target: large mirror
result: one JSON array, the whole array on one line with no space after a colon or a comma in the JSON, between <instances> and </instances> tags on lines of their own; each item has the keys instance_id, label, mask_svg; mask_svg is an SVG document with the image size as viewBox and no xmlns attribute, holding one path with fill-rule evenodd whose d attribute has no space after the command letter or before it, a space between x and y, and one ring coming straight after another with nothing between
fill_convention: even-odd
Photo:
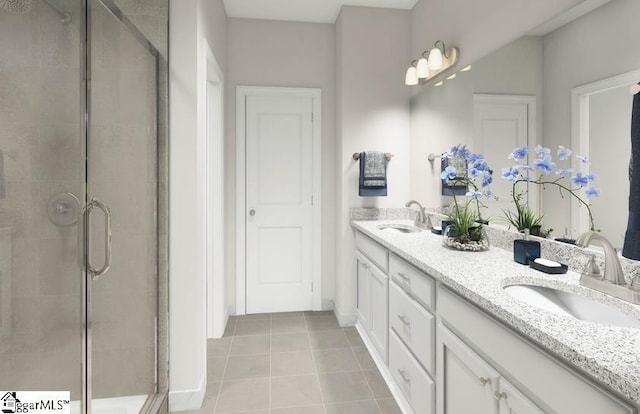
<instances>
[{"instance_id":1,"label":"large mirror","mask_svg":"<svg viewBox=\"0 0 640 414\"><path fill-rule=\"evenodd\" d=\"M500 179L500 170L513 162L506 158L513 148L526 145L533 147L539 144L552 149L553 156L559 145L574 149L574 153L590 157L590 166L574 161L559 161L559 167L580 169L597 174L598 178L594 184L601 189L601 197L591 199L595 224L616 247L622 247L627 223L629 185L628 170L631 151L630 138L632 98L630 87L640 81L640 25L636 22L640 12L640 0L599 0L584 2L581 6L533 31L474 63L469 71L461 71L438 87L428 86L412 101L414 135L418 137L417 149L429 152L441 152L458 143L466 144L477 152L483 152L495 171L494 192L500 199L489 206L489 216L497 219L503 216L502 209L513 208L510 183ZM538 193L532 187L528 194L528 205L544 214L543 225L554 229L552 237L570 236L574 238L589 228L586 211L570 198L549 187ZM438 171L431 168L424 171L426 182Z\"/></svg>"}]
</instances>

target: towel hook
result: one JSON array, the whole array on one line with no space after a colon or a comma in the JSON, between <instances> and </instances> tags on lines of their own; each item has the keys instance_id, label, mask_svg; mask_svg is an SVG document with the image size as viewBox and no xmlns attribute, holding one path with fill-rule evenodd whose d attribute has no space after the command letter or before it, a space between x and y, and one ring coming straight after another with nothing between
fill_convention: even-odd
<instances>
[{"instance_id":1,"label":"towel hook","mask_svg":"<svg viewBox=\"0 0 640 414\"><path fill-rule=\"evenodd\" d=\"M389 161L394 157L394 154L390 153L385 153L385 156L388 162ZM353 159L357 161L360 159L360 153L357 153L357 152L352 155Z\"/></svg>"}]
</instances>

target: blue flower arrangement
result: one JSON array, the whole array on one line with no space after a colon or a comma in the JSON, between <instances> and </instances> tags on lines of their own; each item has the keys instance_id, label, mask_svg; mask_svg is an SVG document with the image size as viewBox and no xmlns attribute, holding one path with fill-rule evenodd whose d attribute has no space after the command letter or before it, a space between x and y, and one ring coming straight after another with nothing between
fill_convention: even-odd
<instances>
[{"instance_id":1,"label":"blue flower arrangement","mask_svg":"<svg viewBox=\"0 0 640 414\"><path fill-rule=\"evenodd\" d=\"M465 186L467 189L465 202L461 205L453 192L454 203L448 218L451 226L453 227L456 239L461 243L478 242L482 237L482 225L483 221L481 213L482 197L493 197L490 186L493 181L493 171L482 154L473 153L464 145L459 144L453 147L441 157L457 161L449 163L459 166L463 164L464 168L457 168L452 165L447 166L440 177L457 186Z\"/></svg>"},{"instance_id":2,"label":"blue flower arrangement","mask_svg":"<svg viewBox=\"0 0 640 414\"><path fill-rule=\"evenodd\" d=\"M587 209L592 231L596 231L590 204L581 197L580 193L583 192L587 199L600 196L601 191L592 185L597 177L594 173L584 174L580 171L576 172L571 168L560 168L553 159L550 149L538 145L535 149L536 158L533 162L533 167L525 164L530 151L528 147L515 148L507 157L514 160L516 164L502 169L502 178L512 183L512 195L516 208L516 213L506 210L505 213L507 220L519 230L523 230L541 222L542 216L536 214L521 201L528 190L518 191L516 186L520 183L529 183L539 185L543 190L548 186L555 186L563 197L567 194L574 198ZM557 152L558 161L567 161L571 159L572 151L564 146L559 146ZM589 160L585 157L575 155L576 159L582 164L589 165Z\"/></svg>"}]
</instances>

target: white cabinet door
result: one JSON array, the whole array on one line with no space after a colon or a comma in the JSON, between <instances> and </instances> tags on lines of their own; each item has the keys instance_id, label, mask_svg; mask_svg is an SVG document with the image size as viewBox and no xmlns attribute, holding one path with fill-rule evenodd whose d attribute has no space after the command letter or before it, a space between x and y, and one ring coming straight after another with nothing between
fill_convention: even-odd
<instances>
[{"instance_id":1,"label":"white cabinet door","mask_svg":"<svg viewBox=\"0 0 640 414\"><path fill-rule=\"evenodd\" d=\"M379 354L385 363L389 362L387 354L388 348L388 276L374 265L369 267L371 300L370 305L370 333L371 339Z\"/></svg>"},{"instance_id":2,"label":"white cabinet door","mask_svg":"<svg viewBox=\"0 0 640 414\"><path fill-rule=\"evenodd\" d=\"M445 327L439 323L438 330L438 364L437 368L438 378L438 414L495 414L498 408L494 393L497 389L499 374Z\"/></svg>"},{"instance_id":3,"label":"white cabinet door","mask_svg":"<svg viewBox=\"0 0 640 414\"><path fill-rule=\"evenodd\" d=\"M368 331L370 328L370 292L369 283L370 285L369 269L371 265L368 259L363 256L360 252L356 252L357 278L357 313L358 321L363 328Z\"/></svg>"},{"instance_id":4,"label":"white cabinet door","mask_svg":"<svg viewBox=\"0 0 640 414\"><path fill-rule=\"evenodd\" d=\"M540 409L516 388L503 378L500 378L500 390L498 395L497 393L497 398L499 398L499 414L544 414L544 412Z\"/></svg>"}]
</instances>

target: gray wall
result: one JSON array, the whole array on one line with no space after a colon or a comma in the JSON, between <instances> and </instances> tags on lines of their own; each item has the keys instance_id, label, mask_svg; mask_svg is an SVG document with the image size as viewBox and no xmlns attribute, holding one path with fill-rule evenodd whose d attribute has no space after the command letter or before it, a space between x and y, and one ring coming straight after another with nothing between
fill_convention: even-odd
<instances>
[{"instance_id":1,"label":"gray wall","mask_svg":"<svg viewBox=\"0 0 640 414\"><path fill-rule=\"evenodd\" d=\"M341 323L355 322L355 277L353 233L350 226L349 209L353 207L400 207L409 200L409 135L410 129L409 106L410 89L404 85L404 76L409 59L410 31L410 11L359 7L343 7L336 23L338 100L337 105L337 149L335 162L337 171L336 184L337 193L336 252L337 268L335 301L337 314ZM388 164L388 197L363 198L358 196L358 162L353 160L352 153L375 149L396 155Z\"/></svg>"},{"instance_id":2,"label":"gray wall","mask_svg":"<svg viewBox=\"0 0 640 414\"><path fill-rule=\"evenodd\" d=\"M245 19L228 19L228 61L226 101L226 132L227 138L226 167L227 196L229 237L226 244L229 281L227 294L229 303L235 303L236 295L235 220L238 213L242 214L236 206L235 180L236 176L235 152L236 132L236 86L270 86L322 88L322 197L322 225L323 303L332 300L334 296L335 266L334 246L335 224L335 154L336 150L335 131L335 40L334 25Z\"/></svg>"}]
</instances>

